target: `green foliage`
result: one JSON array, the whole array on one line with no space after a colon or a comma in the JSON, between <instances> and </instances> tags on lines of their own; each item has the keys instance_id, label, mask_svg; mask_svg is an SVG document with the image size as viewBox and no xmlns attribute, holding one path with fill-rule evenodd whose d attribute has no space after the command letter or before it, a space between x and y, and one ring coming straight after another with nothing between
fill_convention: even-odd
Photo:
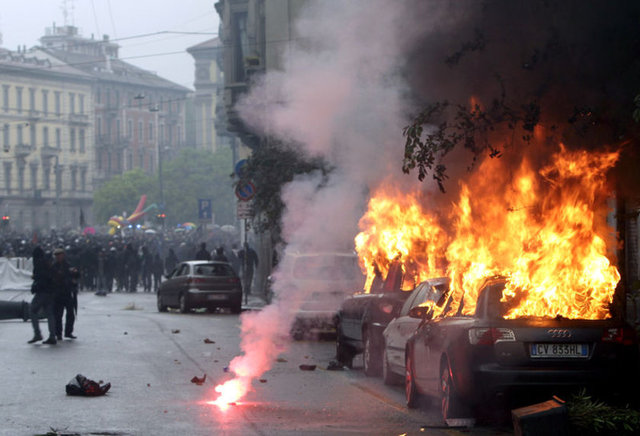
<instances>
[{"instance_id":1,"label":"green foliage","mask_svg":"<svg viewBox=\"0 0 640 436\"><path fill-rule=\"evenodd\" d=\"M280 240L281 224L281 218L284 206L280 196L282 188L286 183L291 182L296 175L308 173L319 170L325 174L330 170L320 158L308 159L297 149L274 142L267 142L254 150L253 154L248 160L246 178L254 183L256 187L256 195L253 202L254 224L255 229L260 232L269 229L275 242ZM238 183L245 181L241 179Z\"/></svg>"},{"instance_id":2,"label":"green foliage","mask_svg":"<svg viewBox=\"0 0 640 436\"><path fill-rule=\"evenodd\" d=\"M235 221L233 186L229 175L233 167L231 149L225 148L213 154L207 151L192 149L182 150L178 156L172 160L163 162L163 188L166 218L166 224L171 225L188 221L198 221L198 198L211 198L216 224L231 224ZM147 206L153 203L160 205L159 182L157 174L147 175L140 168L114 178L102 186L94 195L94 209L97 223L105 224L110 216L119 215L124 211L131 213L142 195L147 194Z\"/></svg>"},{"instance_id":3,"label":"green foliage","mask_svg":"<svg viewBox=\"0 0 640 436\"><path fill-rule=\"evenodd\" d=\"M627 407L621 408L612 407L587 395L586 391L582 390L571 398L567 403L571 430L571 434L583 436L606 434L631 435L640 433L640 412Z\"/></svg>"},{"instance_id":4,"label":"green foliage","mask_svg":"<svg viewBox=\"0 0 640 436\"><path fill-rule=\"evenodd\" d=\"M522 105L519 110L506 105L503 92L502 98L494 100L486 111L477 104L470 109L462 104L450 104L447 100L429 105L415 117L411 124L402 129L405 140L405 150L403 164L403 172L408 173L417 168L419 181L423 180L431 171L441 191L445 192L444 183L447 177L445 164L441 160L456 147L461 146L472 152L475 160L485 151L492 157L500 157L501 149L491 143L491 133L497 130L509 129L513 131L520 130L524 141L530 141L533 130L539 121L540 111L539 105L535 101Z\"/></svg>"}]
</instances>

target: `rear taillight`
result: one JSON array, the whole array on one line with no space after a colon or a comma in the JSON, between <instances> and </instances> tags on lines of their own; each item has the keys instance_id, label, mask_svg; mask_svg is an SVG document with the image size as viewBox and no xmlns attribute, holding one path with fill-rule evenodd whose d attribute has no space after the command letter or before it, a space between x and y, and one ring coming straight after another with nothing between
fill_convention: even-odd
<instances>
[{"instance_id":1,"label":"rear taillight","mask_svg":"<svg viewBox=\"0 0 640 436\"><path fill-rule=\"evenodd\" d=\"M391 314L394 308L392 304L388 303L381 303L379 304L379 308L383 313L387 314Z\"/></svg>"},{"instance_id":2,"label":"rear taillight","mask_svg":"<svg viewBox=\"0 0 640 436\"><path fill-rule=\"evenodd\" d=\"M233 283L236 284L240 282L240 279L236 277L233 277L228 280L229 283Z\"/></svg>"},{"instance_id":3,"label":"rear taillight","mask_svg":"<svg viewBox=\"0 0 640 436\"><path fill-rule=\"evenodd\" d=\"M195 278L191 277L187 279L187 284L189 285L193 285L203 283L207 282L206 281L206 279L202 278Z\"/></svg>"},{"instance_id":4,"label":"rear taillight","mask_svg":"<svg viewBox=\"0 0 640 436\"><path fill-rule=\"evenodd\" d=\"M626 345L632 345L634 341L634 333L632 329L628 327L624 327L620 328L608 328L604 329L603 334L601 340L604 342L608 342L621 344Z\"/></svg>"},{"instance_id":5,"label":"rear taillight","mask_svg":"<svg viewBox=\"0 0 640 436\"><path fill-rule=\"evenodd\" d=\"M471 328L468 332L470 345L492 345L501 342L511 342L516 340L513 330L505 328Z\"/></svg>"}]
</instances>

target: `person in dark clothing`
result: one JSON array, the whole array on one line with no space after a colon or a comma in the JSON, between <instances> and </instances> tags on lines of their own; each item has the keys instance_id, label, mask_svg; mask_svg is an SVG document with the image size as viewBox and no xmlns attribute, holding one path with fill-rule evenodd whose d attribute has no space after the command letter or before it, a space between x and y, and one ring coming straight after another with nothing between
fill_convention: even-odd
<instances>
[{"instance_id":1,"label":"person in dark clothing","mask_svg":"<svg viewBox=\"0 0 640 436\"><path fill-rule=\"evenodd\" d=\"M54 251L54 262L51 267L51 282L54 296L56 321L55 326L57 339L62 341L62 323L63 313L66 311L64 330L65 337L75 339L76 337L73 333L77 304L77 288L79 275L76 270L72 272L72 268L65 259L65 250L57 247Z\"/></svg>"},{"instance_id":2,"label":"person in dark clothing","mask_svg":"<svg viewBox=\"0 0 640 436\"><path fill-rule=\"evenodd\" d=\"M144 292L151 292L151 281L153 266L153 257L146 246L142 246L141 267L141 271L142 281Z\"/></svg>"},{"instance_id":3,"label":"person in dark clothing","mask_svg":"<svg viewBox=\"0 0 640 436\"><path fill-rule=\"evenodd\" d=\"M115 247L111 247L105 254L104 266L105 282L105 288L108 293L112 292L115 274L116 272L116 262L115 254L116 256L116 251Z\"/></svg>"},{"instance_id":4,"label":"person in dark clothing","mask_svg":"<svg viewBox=\"0 0 640 436\"><path fill-rule=\"evenodd\" d=\"M153 258L152 265L152 269L153 281L154 291L157 292L162 279L163 269L163 265L162 261L158 252L157 251Z\"/></svg>"},{"instance_id":5,"label":"person in dark clothing","mask_svg":"<svg viewBox=\"0 0 640 436\"><path fill-rule=\"evenodd\" d=\"M125 286L125 290L132 293L137 291L137 284L140 267L140 261L137 253L134 248L132 244L127 244L124 255L124 260L125 274L127 281L127 286Z\"/></svg>"},{"instance_id":6,"label":"person in dark clothing","mask_svg":"<svg viewBox=\"0 0 640 436\"><path fill-rule=\"evenodd\" d=\"M42 343L53 345L57 343L56 338L56 331L53 290L51 284L51 273L49 261L41 247L37 246L33 251L33 277L32 292L34 296L30 305L30 315L34 336L28 343L34 343L43 339L39 325L39 313L44 313L47 319L49 334L49 338Z\"/></svg>"},{"instance_id":7,"label":"person in dark clothing","mask_svg":"<svg viewBox=\"0 0 640 436\"><path fill-rule=\"evenodd\" d=\"M251 290L254 273L254 268L258 267L258 257L256 252L251 248L246 241L243 248L238 252L238 256L242 269L242 276L241 274L243 289L246 294L251 294Z\"/></svg>"},{"instance_id":8,"label":"person in dark clothing","mask_svg":"<svg viewBox=\"0 0 640 436\"><path fill-rule=\"evenodd\" d=\"M230 250L226 250L226 255L235 273L239 275L241 270L241 264L237 254L237 244L233 243Z\"/></svg>"},{"instance_id":9,"label":"person in dark clothing","mask_svg":"<svg viewBox=\"0 0 640 436\"><path fill-rule=\"evenodd\" d=\"M207 249L206 248L206 244L207 243L203 242L200 245L200 249L196 252L195 256L195 260L204 260L209 261L211 260L211 256Z\"/></svg>"},{"instance_id":10,"label":"person in dark clothing","mask_svg":"<svg viewBox=\"0 0 640 436\"><path fill-rule=\"evenodd\" d=\"M220 246L221 247L216 248L215 252L215 256L213 258L214 261L219 261L228 262L228 259L224 253L224 247Z\"/></svg>"},{"instance_id":11,"label":"person in dark clothing","mask_svg":"<svg viewBox=\"0 0 640 436\"><path fill-rule=\"evenodd\" d=\"M175 268L178 262L178 260L177 256L174 251L173 248L170 248L167 256L165 260L165 264L164 266L165 270L165 274L170 274Z\"/></svg>"}]
</instances>

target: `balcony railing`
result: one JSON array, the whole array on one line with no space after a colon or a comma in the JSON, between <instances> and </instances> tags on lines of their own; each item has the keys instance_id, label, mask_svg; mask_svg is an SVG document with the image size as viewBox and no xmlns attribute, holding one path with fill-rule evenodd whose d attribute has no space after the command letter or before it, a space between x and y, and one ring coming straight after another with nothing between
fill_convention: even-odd
<instances>
[{"instance_id":1,"label":"balcony railing","mask_svg":"<svg viewBox=\"0 0 640 436\"><path fill-rule=\"evenodd\" d=\"M96 138L96 146L106 148L127 148L130 146L131 140L130 138L124 136L110 135L97 135Z\"/></svg>"},{"instance_id":2,"label":"balcony railing","mask_svg":"<svg viewBox=\"0 0 640 436\"><path fill-rule=\"evenodd\" d=\"M70 123L79 124L88 124L89 122L89 116L85 114L77 113L73 113L69 114L69 119Z\"/></svg>"},{"instance_id":3,"label":"balcony railing","mask_svg":"<svg viewBox=\"0 0 640 436\"><path fill-rule=\"evenodd\" d=\"M18 157L25 157L29 155L33 150L32 146L28 144L20 143L22 144L17 144L15 147L15 156Z\"/></svg>"},{"instance_id":4,"label":"balcony railing","mask_svg":"<svg viewBox=\"0 0 640 436\"><path fill-rule=\"evenodd\" d=\"M59 148L46 145L41 147L41 156L44 158L48 158L57 156L60 152L61 151Z\"/></svg>"}]
</instances>

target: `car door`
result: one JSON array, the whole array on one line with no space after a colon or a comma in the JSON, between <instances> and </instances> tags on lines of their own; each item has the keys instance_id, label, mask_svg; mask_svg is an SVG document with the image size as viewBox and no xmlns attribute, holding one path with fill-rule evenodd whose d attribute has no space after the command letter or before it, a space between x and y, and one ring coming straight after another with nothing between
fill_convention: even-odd
<instances>
[{"instance_id":1,"label":"car door","mask_svg":"<svg viewBox=\"0 0 640 436\"><path fill-rule=\"evenodd\" d=\"M400 372L399 368L404 368L405 352L405 348L407 340L416 329L420 322L420 320L409 316L409 310L416 305L423 299L426 292L427 285L423 282L417 286L403 305L398 316L391 321L384 332L386 353L389 365L393 368L395 372Z\"/></svg>"},{"instance_id":2,"label":"car door","mask_svg":"<svg viewBox=\"0 0 640 436\"><path fill-rule=\"evenodd\" d=\"M190 271L189 264L183 262L177 269L176 273L172 276L171 280L170 295L169 300L171 305L179 305L179 296L181 292L186 291L187 287L187 279Z\"/></svg>"}]
</instances>

